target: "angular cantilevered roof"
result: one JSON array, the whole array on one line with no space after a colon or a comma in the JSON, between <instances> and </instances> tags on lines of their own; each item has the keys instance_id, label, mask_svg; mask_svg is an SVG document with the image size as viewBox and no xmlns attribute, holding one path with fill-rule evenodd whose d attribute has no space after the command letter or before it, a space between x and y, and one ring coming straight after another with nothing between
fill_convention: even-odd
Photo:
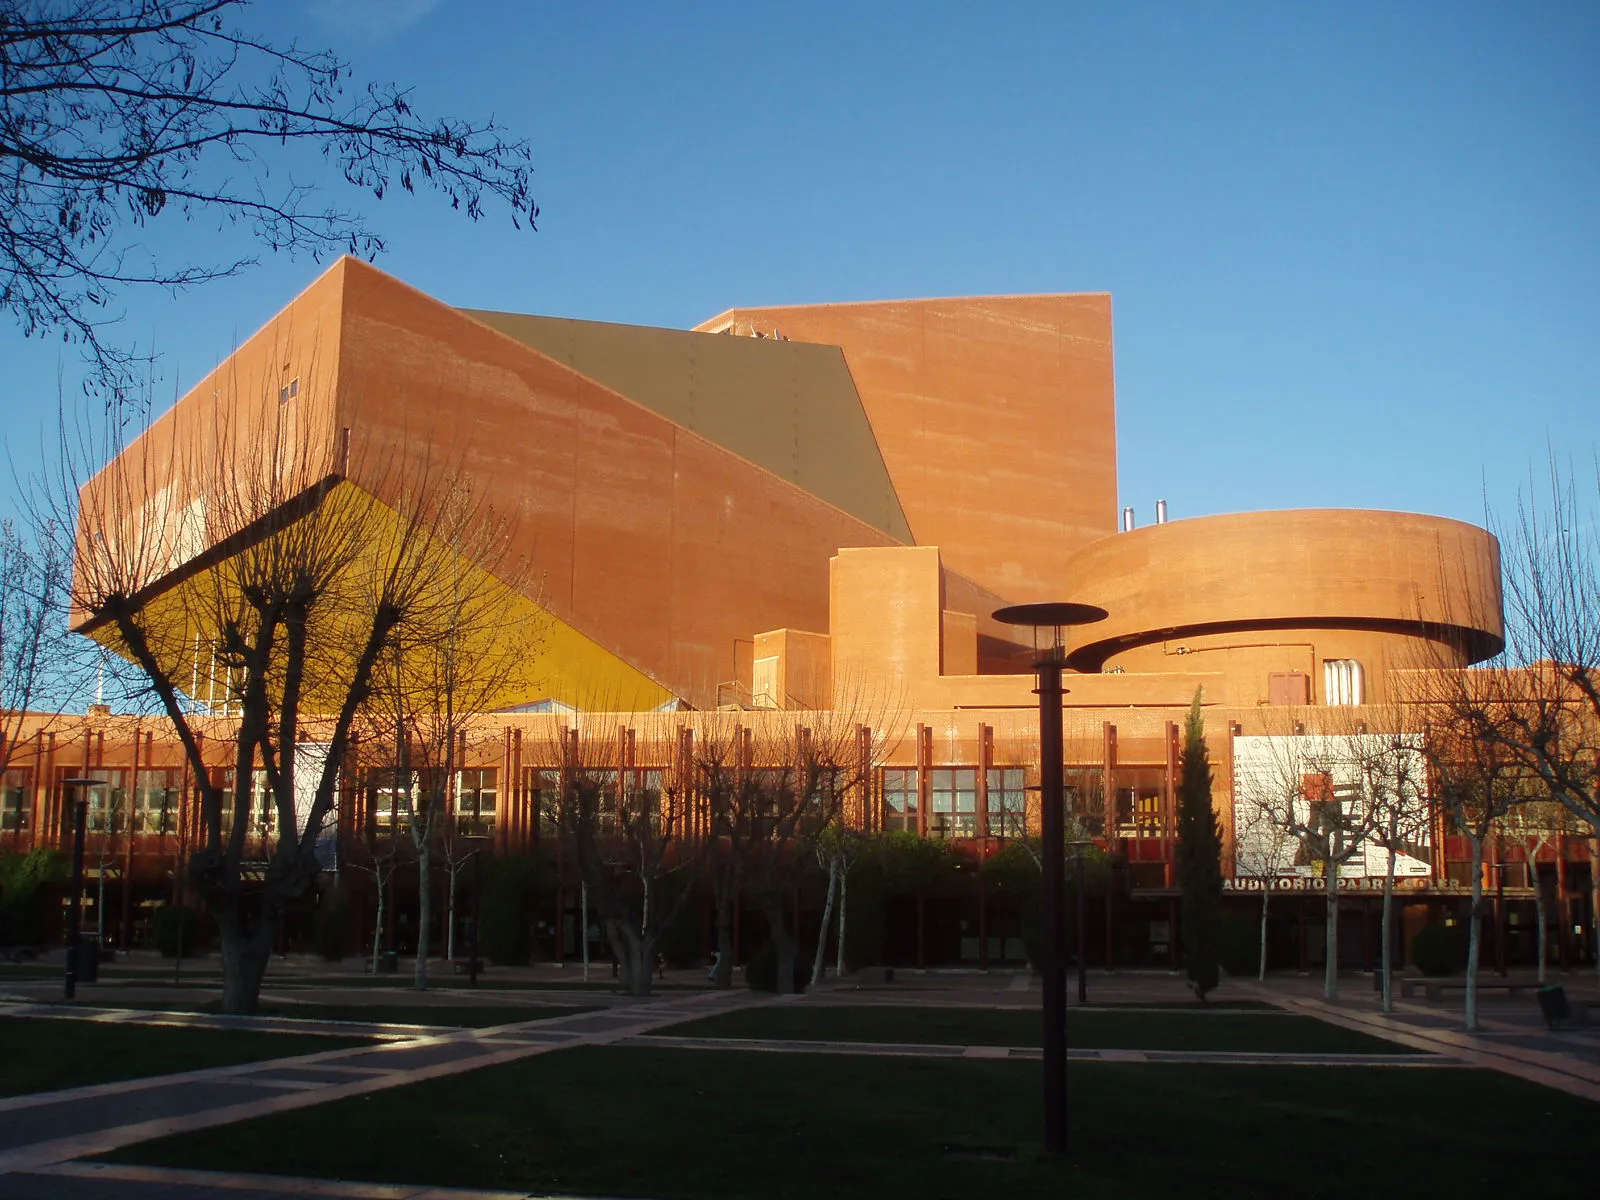
<instances>
[{"instance_id":1,"label":"angular cantilevered roof","mask_svg":"<svg viewBox=\"0 0 1600 1200\"><path fill-rule=\"evenodd\" d=\"M911 531L841 350L834 346L529 315L466 309L462 312L790 482L899 541L912 542Z\"/></svg>"}]
</instances>

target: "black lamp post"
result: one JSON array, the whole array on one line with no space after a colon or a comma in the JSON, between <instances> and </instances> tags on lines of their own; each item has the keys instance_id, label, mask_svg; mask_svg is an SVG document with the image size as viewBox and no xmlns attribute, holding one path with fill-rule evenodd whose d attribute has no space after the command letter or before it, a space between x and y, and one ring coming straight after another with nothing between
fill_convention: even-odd
<instances>
[{"instance_id":1,"label":"black lamp post","mask_svg":"<svg viewBox=\"0 0 1600 1200\"><path fill-rule=\"evenodd\" d=\"M91 778L67 778L62 782L69 795L76 797L72 810L74 823L73 868L69 914L68 944L64 988L64 997L69 1000L75 999L76 986L80 973L79 957L82 952L81 907L88 799L87 792L91 786L104 786L105 781Z\"/></svg>"},{"instance_id":2,"label":"black lamp post","mask_svg":"<svg viewBox=\"0 0 1600 1200\"><path fill-rule=\"evenodd\" d=\"M1064 1154L1067 1147L1067 1065L1066 1020L1067 997L1064 912L1064 768L1062 698L1062 677L1066 656L1065 629L1105 619L1107 611L1091 605L1059 602L1015 605L994 612L997 622L1033 628L1040 715L1042 882L1042 982L1043 1004L1044 1146L1047 1154Z\"/></svg>"}]
</instances>

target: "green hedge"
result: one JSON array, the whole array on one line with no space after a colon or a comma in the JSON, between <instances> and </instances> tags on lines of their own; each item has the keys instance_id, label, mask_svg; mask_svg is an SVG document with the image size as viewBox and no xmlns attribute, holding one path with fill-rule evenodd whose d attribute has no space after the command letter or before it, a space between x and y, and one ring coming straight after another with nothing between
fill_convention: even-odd
<instances>
[{"instance_id":1,"label":"green hedge","mask_svg":"<svg viewBox=\"0 0 1600 1200\"><path fill-rule=\"evenodd\" d=\"M198 911L191 907L166 905L156 913L152 929L154 942L161 956L169 958L185 957L197 955L205 949L209 931L202 922Z\"/></svg>"},{"instance_id":2,"label":"green hedge","mask_svg":"<svg viewBox=\"0 0 1600 1200\"><path fill-rule=\"evenodd\" d=\"M1440 923L1430 923L1422 927L1413 938L1411 949L1412 960L1423 974L1433 976L1448 975L1465 968L1468 948L1467 927L1460 925L1447 926Z\"/></svg>"},{"instance_id":3,"label":"green hedge","mask_svg":"<svg viewBox=\"0 0 1600 1200\"><path fill-rule=\"evenodd\" d=\"M744 967L746 982L750 990L769 993L777 993L778 969L778 957L775 947L768 941ZM804 991L809 982L809 966L803 962L803 956L797 953L794 962L793 990L796 995Z\"/></svg>"},{"instance_id":4,"label":"green hedge","mask_svg":"<svg viewBox=\"0 0 1600 1200\"><path fill-rule=\"evenodd\" d=\"M485 859L479 903L478 948L480 955L500 965L526 965L531 956L533 941L534 904L548 874L547 863L533 856L510 856Z\"/></svg>"},{"instance_id":5,"label":"green hedge","mask_svg":"<svg viewBox=\"0 0 1600 1200\"><path fill-rule=\"evenodd\" d=\"M1227 913L1221 919L1218 936L1218 961L1225 972L1234 977L1253 977L1258 973L1260 962L1260 919Z\"/></svg>"},{"instance_id":6,"label":"green hedge","mask_svg":"<svg viewBox=\"0 0 1600 1200\"><path fill-rule=\"evenodd\" d=\"M38 849L26 853L0 856L0 946L37 946L42 944L45 921L46 886L64 880L66 872L64 859L54 851Z\"/></svg>"},{"instance_id":7,"label":"green hedge","mask_svg":"<svg viewBox=\"0 0 1600 1200\"><path fill-rule=\"evenodd\" d=\"M342 885L336 884L320 893L311 920L311 946L314 953L324 961L339 962L351 948L351 917L347 891Z\"/></svg>"}]
</instances>

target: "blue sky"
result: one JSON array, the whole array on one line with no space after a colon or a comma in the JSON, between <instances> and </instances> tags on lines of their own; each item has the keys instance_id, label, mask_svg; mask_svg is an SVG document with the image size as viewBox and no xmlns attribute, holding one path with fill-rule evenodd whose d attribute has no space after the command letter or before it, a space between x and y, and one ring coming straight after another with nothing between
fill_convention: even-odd
<instances>
[{"instance_id":1,"label":"blue sky","mask_svg":"<svg viewBox=\"0 0 1600 1200\"><path fill-rule=\"evenodd\" d=\"M398 198L367 206L392 247L379 266L452 304L685 327L728 306L963 294L1110 290L1115 306L1121 493L1147 524L1155 498L1168 498L1174 517L1259 508L1346 506L1409 509L1482 520L1485 494L1503 510L1551 445L1589 472L1600 423L1600 9L1589 3L1251 3L598 5L329 0L262 6L250 17L274 35L337 48L363 77L412 82L424 110L496 116L535 145L541 231L517 234L497 211L475 226L426 201ZM125 333L164 352L162 398L188 386L317 274L316 263L277 258L244 276L186 294L128 293ZM26 447L55 415L58 373L72 392L73 353L6 332L0 411L8 441ZM204 256L227 239L202 226L151 231L158 252ZM368 204L329 182L341 203Z\"/></svg>"}]
</instances>

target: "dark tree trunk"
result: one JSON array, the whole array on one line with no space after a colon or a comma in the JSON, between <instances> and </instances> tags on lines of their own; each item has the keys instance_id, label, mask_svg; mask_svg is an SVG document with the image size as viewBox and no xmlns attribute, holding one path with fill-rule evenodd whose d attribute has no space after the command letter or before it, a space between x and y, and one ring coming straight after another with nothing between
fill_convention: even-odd
<instances>
[{"instance_id":1,"label":"dark tree trunk","mask_svg":"<svg viewBox=\"0 0 1600 1200\"><path fill-rule=\"evenodd\" d=\"M729 870L718 866L714 877L716 882L714 891L715 925L717 953L716 966L712 976L712 982L715 987L726 988L731 985L734 963L733 908L736 896L736 890Z\"/></svg>"},{"instance_id":2,"label":"dark tree trunk","mask_svg":"<svg viewBox=\"0 0 1600 1200\"><path fill-rule=\"evenodd\" d=\"M212 901L218 924L223 973L222 1011L234 1015L249 1015L256 1011L265 970L269 962L278 922L275 906L265 900L249 905L235 899L221 904Z\"/></svg>"},{"instance_id":3,"label":"dark tree trunk","mask_svg":"<svg viewBox=\"0 0 1600 1200\"><path fill-rule=\"evenodd\" d=\"M780 893L770 893L762 898L762 911L767 921L777 962L776 990L779 995L795 994L795 972L797 953L797 940L788 928L785 920L783 899Z\"/></svg>"}]
</instances>

